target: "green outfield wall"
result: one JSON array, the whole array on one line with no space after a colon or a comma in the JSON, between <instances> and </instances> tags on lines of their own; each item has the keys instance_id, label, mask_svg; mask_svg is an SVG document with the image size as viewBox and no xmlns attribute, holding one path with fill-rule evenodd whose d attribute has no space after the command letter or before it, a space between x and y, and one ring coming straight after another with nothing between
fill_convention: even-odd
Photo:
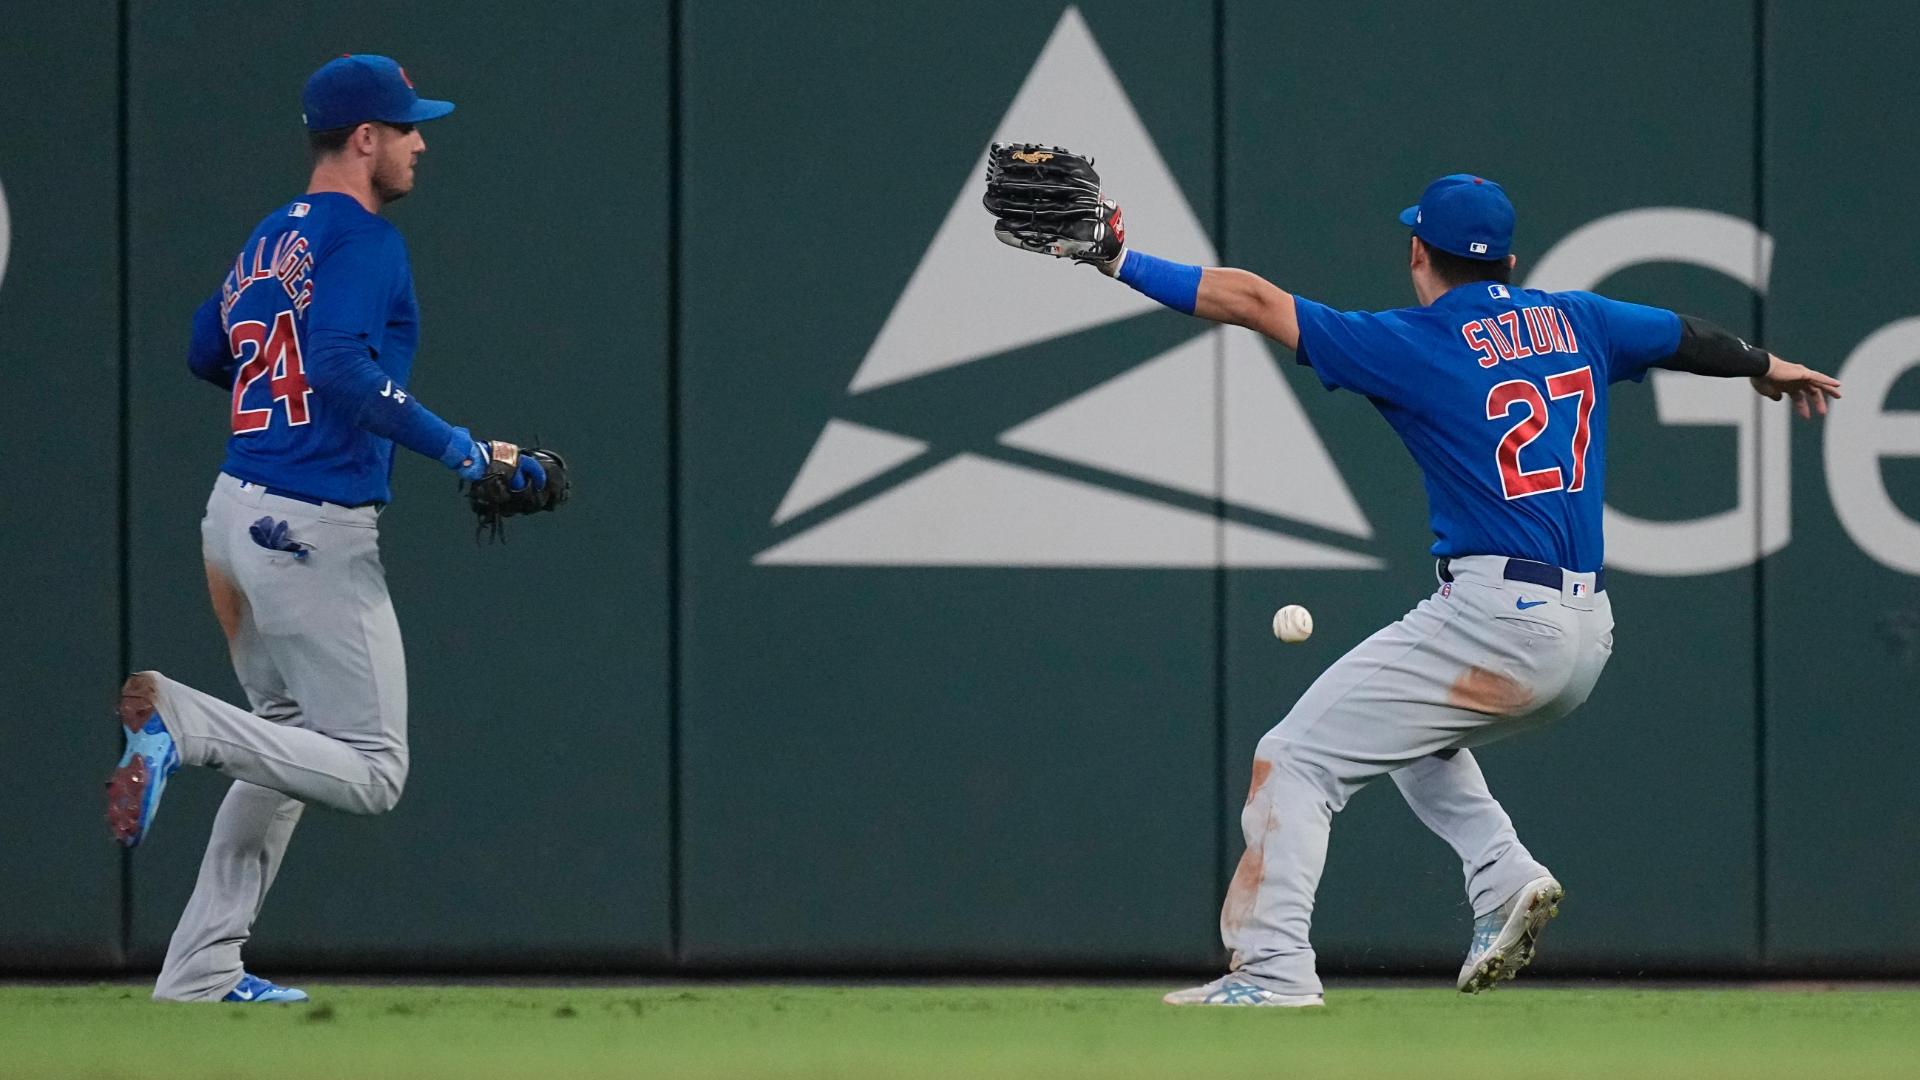
<instances>
[{"instance_id":1,"label":"green outfield wall","mask_svg":"<svg viewBox=\"0 0 1920 1080\"><path fill-rule=\"evenodd\" d=\"M1478 753L1525 840L1571 891L1543 967L1592 972L1920 972L1920 451L1920 214L1908 192L1920 106L1905 78L1920 22L1904 5L1568 3L1497 21L1468 4L1025 2L807 5L342 3L289 9L129 0L18 12L0 46L0 411L22 470L0 548L10 572L1 722L15 766L0 793L0 971L151 970L186 897L224 779L183 771L149 842L125 861L99 826L98 784L119 744L109 705L125 670L148 667L238 697L200 574L198 519L224 445L226 401L184 369L187 322L257 218L305 180L297 95L307 72L336 52L387 51L459 111L429 127L415 195L388 211L410 243L424 327L414 389L434 410L485 435L556 444L576 466L575 500L484 547L440 467L402 453L383 554L408 645L413 772L399 809L377 820L309 812L255 933L255 966L417 969L1164 971L1218 966L1217 903L1240 849L1237 820L1253 746L1324 666L1432 588L1423 490L1412 462L1364 399L1327 392L1280 347L1166 312L1087 271L1007 252L977 204L985 144L1013 136L1092 152L1138 246L1175 259L1247 266L1313 299L1355 309L1410 303L1399 210L1436 174L1465 169L1501 178L1518 201L1520 277L1703 314L1846 380L1849 395L1825 424L1794 423L1741 386L1660 373L1613 395L1608 533L1617 653L1591 702L1566 722ZM1379 783L1338 817L1314 935L1326 968L1353 972L1451 969L1470 922L1455 858ZM1267 619L1289 601L1315 612L1311 642L1280 646Z\"/></svg>"}]
</instances>

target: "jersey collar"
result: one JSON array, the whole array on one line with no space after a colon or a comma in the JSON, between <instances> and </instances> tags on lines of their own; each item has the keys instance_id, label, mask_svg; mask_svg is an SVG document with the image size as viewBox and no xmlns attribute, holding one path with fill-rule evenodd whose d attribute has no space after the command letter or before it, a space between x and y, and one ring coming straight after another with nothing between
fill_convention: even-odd
<instances>
[{"instance_id":1,"label":"jersey collar","mask_svg":"<svg viewBox=\"0 0 1920 1080\"><path fill-rule=\"evenodd\" d=\"M1428 306L1437 307L1463 301L1480 302L1485 298L1511 300L1513 291L1518 287L1510 284L1483 280L1465 283L1454 287L1433 300ZM1491 293L1489 289L1496 286L1500 289L1501 293Z\"/></svg>"}]
</instances>

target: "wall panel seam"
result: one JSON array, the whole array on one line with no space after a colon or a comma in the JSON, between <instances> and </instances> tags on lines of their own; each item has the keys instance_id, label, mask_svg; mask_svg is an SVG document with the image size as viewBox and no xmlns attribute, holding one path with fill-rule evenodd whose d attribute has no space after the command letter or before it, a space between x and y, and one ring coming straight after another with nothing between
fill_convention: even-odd
<instances>
[{"instance_id":1,"label":"wall panel seam","mask_svg":"<svg viewBox=\"0 0 1920 1080\"><path fill-rule=\"evenodd\" d=\"M669 963L677 967L682 963L682 846L682 681L683 532L681 502L683 444L681 434L682 259L683 85L685 74L683 59L684 0L670 0L667 10L667 86L666 387L666 472L667 590L668 850L667 883Z\"/></svg>"},{"instance_id":2,"label":"wall panel seam","mask_svg":"<svg viewBox=\"0 0 1920 1080\"><path fill-rule=\"evenodd\" d=\"M1768 402L1756 395L1751 406L1755 411L1756 445L1754 539L1756 557L1753 564L1754 764L1755 950L1756 962L1764 967L1769 963L1767 724L1767 596L1768 560L1764 547L1764 526L1770 508L1765 505L1767 485L1761 473L1766 464L1758 444L1762 406ZM1763 236L1767 230L1766 184L1767 0L1753 0L1753 36L1752 207L1756 227ZM1753 291L1751 298L1754 341L1767 343L1767 298L1771 289L1770 280L1766 289ZM1761 254L1756 240L1755 259Z\"/></svg>"},{"instance_id":3,"label":"wall panel seam","mask_svg":"<svg viewBox=\"0 0 1920 1080\"><path fill-rule=\"evenodd\" d=\"M116 493L117 646L118 678L131 668L130 467L131 414L130 237L129 205L130 27L130 0L120 0L116 6L116 163L117 301L118 311ZM134 889L132 851L119 849L118 966L125 967L132 947Z\"/></svg>"},{"instance_id":4,"label":"wall panel seam","mask_svg":"<svg viewBox=\"0 0 1920 1080\"><path fill-rule=\"evenodd\" d=\"M1225 339L1214 334L1215 514L1216 567L1212 580L1215 624L1214 645L1214 724L1212 812L1207 816L1213 833L1215 900L1223 904L1229 881L1227 866L1230 844L1225 816L1229 806L1227 775L1229 760L1229 690L1228 633L1229 573L1225 557ZM1214 177L1213 181L1215 240L1219 261L1227 264L1226 91L1225 46L1226 0L1213 0Z\"/></svg>"}]
</instances>

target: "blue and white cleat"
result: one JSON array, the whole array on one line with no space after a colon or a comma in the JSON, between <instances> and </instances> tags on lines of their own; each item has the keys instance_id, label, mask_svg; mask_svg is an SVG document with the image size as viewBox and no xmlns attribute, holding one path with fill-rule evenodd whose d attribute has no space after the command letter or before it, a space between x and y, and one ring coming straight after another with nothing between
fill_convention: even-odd
<instances>
[{"instance_id":1,"label":"blue and white cleat","mask_svg":"<svg viewBox=\"0 0 1920 1080\"><path fill-rule=\"evenodd\" d=\"M309 1001L308 995L302 990L283 987L243 971L242 978L235 988L222 998L222 1002L249 1003L296 1003Z\"/></svg>"},{"instance_id":2,"label":"blue and white cleat","mask_svg":"<svg viewBox=\"0 0 1920 1080\"><path fill-rule=\"evenodd\" d=\"M125 731L125 748L121 759L107 781L107 818L110 829L119 844L129 848L139 845L153 822L167 779L180 767L181 759L174 740L154 706L152 679L134 674L123 686L117 712Z\"/></svg>"},{"instance_id":3,"label":"blue and white cleat","mask_svg":"<svg viewBox=\"0 0 1920 1080\"><path fill-rule=\"evenodd\" d=\"M1477 993L1494 988L1500 981L1511 979L1531 961L1540 935L1548 922L1557 915L1558 904L1565 896L1563 885L1550 876L1535 879L1524 886L1500 908L1476 920L1473 939L1457 980L1457 988L1464 993Z\"/></svg>"},{"instance_id":4,"label":"blue and white cleat","mask_svg":"<svg viewBox=\"0 0 1920 1080\"><path fill-rule=\"evenodd\" d=\"M1230 973L1204 985L1166 994L1163 998L1164 1003L1176 1005L1251 1006L1284 1007L1313 1007L1325 1005L1321 994L1291 995L1279 993L1253 983L1234 973Z\"/></svg>"}]
</instances>

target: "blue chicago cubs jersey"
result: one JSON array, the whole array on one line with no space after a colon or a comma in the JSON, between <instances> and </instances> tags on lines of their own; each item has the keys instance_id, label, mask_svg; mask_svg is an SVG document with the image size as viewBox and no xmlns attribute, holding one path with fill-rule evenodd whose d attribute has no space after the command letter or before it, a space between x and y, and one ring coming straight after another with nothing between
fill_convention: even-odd
<instances>
[{"instance_id":1,"label":"blue chicago cubs jersey","mask_svg":"<svg viewBox=\"0 0 1920 1080\"><path fill-rule=\"evenodd\" d=\"M353 344L356 360L369 354L389 381L385 392L405 396L418 339L418 311L406 247L396 228L343 193L308 193L269 214L251 234L218 292L196 315L190 363L197 373L231 389L231 436L223 471L241 479L335 503L354 505L389 502L393 442L355 424L355 403L314 393L328 373L316 369L315 338Z\"/></svg>"},{"instance_id":2,"label":"blue chicago cubs jersey","mask_svg":"<svg viewBox=\"0 0 1920 1080\"><path fill-rule=\"evenodd\" d=\"M1642 379L1650 366L1674 353L1682 334L1678 316L1668 310L1615 301L1587 292L1552 293L1478 281L1453 289L1425 307L1378 312L1340 312L1298 297L1299 361L1310 365L1329 388L1344 388L1366 395L1403 440L1424 475L1436 556L1501 555L1539 561L1579 572L1598 571L1603 563L1602 517L1609 384Z\"/></svg>"}]
</instances>

